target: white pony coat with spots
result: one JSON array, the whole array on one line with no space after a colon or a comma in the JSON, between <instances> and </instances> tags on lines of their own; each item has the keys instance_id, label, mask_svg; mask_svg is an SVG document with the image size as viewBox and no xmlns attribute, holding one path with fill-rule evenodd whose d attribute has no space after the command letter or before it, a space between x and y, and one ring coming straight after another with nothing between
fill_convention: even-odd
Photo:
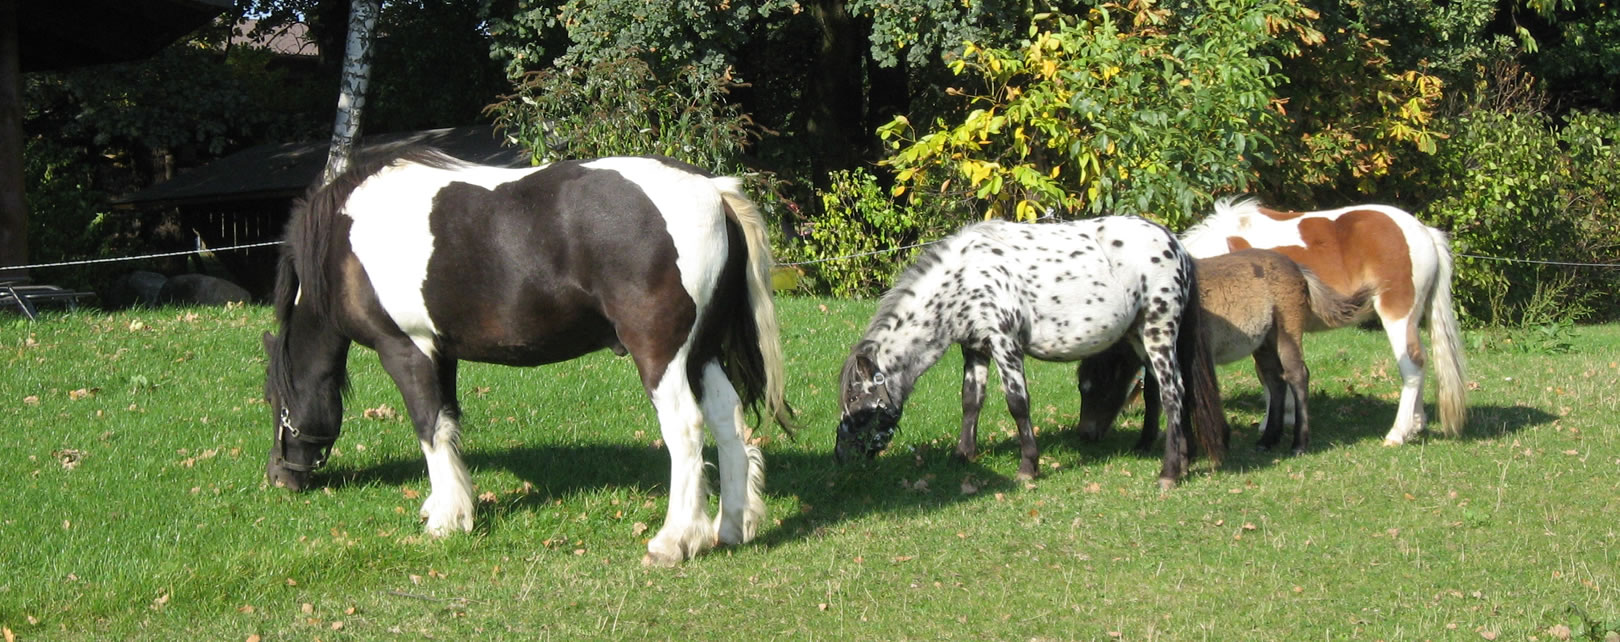
<instances>
[{"instance_id":1,"label":"white pony coat with spots","mask_svg":"<svg viewBox=\"0 0 1620 642\"><path fill-rule=\"evenodd\" d=\"M1395 446L1411 439L1426 426L1423 393L1426 366L1434 366L1438 384L1437 401L1443 431L1453 436L1460 433L1466 420L1465 364L1460 335L1451 300L1452 256L1445 233L1425 225L1403 209L1381 205L1360 205L1322 211L1300 212L1267 209L1252 199L1222 199L1211 215L1185 233L1181 239L1190 253L1202 259L1252 247L1280 252L1304 267L1343 297L1361 290L1372 290L1375 311L1388 337L1403 382L1394 422L1384 442ZM1427 360L1419 331L1425 321L1430 328L1434 360Z\"/></svg>"},{"instance_id":2,"label":"white pony coat with spots","mask_svg":"<svg viewBox=\"0 0 1620 642\"><path fill-rule=\"evenodd\" d=\"M1162 481L1172 483L1185 472L1186 447L1181 416L1185 393L1219 407L1211 370L1206 371L1211 389L1183 387L1184 366L1194 360L1185 350L1200 333L1186 327L1189 317L1196 322L1196 293L1192 260L1164 227L1135 217L1107 217L1059 224L1029 224L995 221L973 224L923 252L883 298L864 336L855 346L842 376L844 421L840 429L839 457L858 452L870 455L885 448L916 380L954 344L962 346L965 365L963 392L964 415L958 455L975 457L977 416L983 401L988 361L996 362L1010 410L1018 424L1021 446L1020 476L1032 477L1039 471L1023 370L1024 355L1047 361L1073 362L1126 340L1164 380L1164 402L1171 426ZM1224 444L1224 435L1212 445L1201 424L1200 440L1212 449ZM1208 348L1201 345L1206 369Z\"/></svg>"}]
</instances>

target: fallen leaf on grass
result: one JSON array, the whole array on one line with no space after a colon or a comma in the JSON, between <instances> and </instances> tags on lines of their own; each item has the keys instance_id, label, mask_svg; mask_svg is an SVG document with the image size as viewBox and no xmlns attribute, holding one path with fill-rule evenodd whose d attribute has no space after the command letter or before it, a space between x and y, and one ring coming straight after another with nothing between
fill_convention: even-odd
<instances>
[{"instance_id":1,"label":"fallen leaf on grass","mask_svg":"<svg viewBox=\"0 0 1620 642\"><path fill-rule=\"evenodd\" d=\"M641 522L635 522L632 527L632 532L633 536L640 536L646 532L649 528L648 524Z\"/></svg>"},{"instance_id":2,"label":"fallen leaf on grass","mask_svg":"<svg viewBox=\"0 0 1620 642\"><path fill-rule=\"evenodd\" d=\"M76 449L63 449L61 450L53 451L52 456L57 459L66 470L72 470L78 467L86 453Z\"/></svg>"},{"instance_id":3,"label":"fallen leaf on grass","mask_svg":"<svg viewBox=\"0 0 1620 642\"><path fill-rule=\"evenodd\" d=\"M246 642L261 642L262 639L260 635L256 634L252 634L246 638Z\"/></svg>"},{"instance_id":4,"label":"fallen leaf on grass","mask_svg":"<svg viewBox=\"0 0 1620 642\"><path fill-rule=\"evenodd\" d=\"M391 421L398 418L398 413L386 404L384 404L376 408L369 408L363 411L363 417L367 419L385 421Z\"/></svg>"},{"instance_id":5,"label":"fallen leaf on grass","mask_svg":"<svg viewBox=\"0 0 1620 642\"><path fill-rule=\"evenodd\" d=\"M498 500L497 495L491 491L486 491L481 493L478 498L481 503L492 504Z\"/></svg>"},{"instance_id":6,"label":"fallen leaf on grass","mask_svg":"<svg viewBox=\"0 0 1620 642\"><path fill-rule=\"evenodd\" d=\"M1561 641L1570 639L1572 633L1571 629L1566 625L1560 624L1549 628L1547 631L1548 634Z\"/></svg>"},{"instance_id":7,"label":"fallen leaf on grass","mask_svg":"<svg viewBox=\"0 0 1620 642\"><path fill-rule=\"evenodd\" d=\"M28 395L23 398L23 403L26 405L37 406L40 402L40 398L36 395Z\"/></svg>"},{"instance_id":8,"label":"fallen leaf on grass","mask_svg":"<svg viewBox=\"0 0 1620 642\"><path fill-rule=\"evenodd\" d=\"M99 390L99 388L81 388L68 392L69 400L76 401L88 398L95 395Z\"/></svg>"},{"instance_id":9,"label":"fallen leaf on grass","mask_svg":"<svg viewBox=\"0 0 1620 642\"><path fill-rule=\"evenodd\" d=\"M413 500L420 497L420 493L413 489L406 488L402 490L402 493L405 498Z\"/></svg>"}]
</instances>

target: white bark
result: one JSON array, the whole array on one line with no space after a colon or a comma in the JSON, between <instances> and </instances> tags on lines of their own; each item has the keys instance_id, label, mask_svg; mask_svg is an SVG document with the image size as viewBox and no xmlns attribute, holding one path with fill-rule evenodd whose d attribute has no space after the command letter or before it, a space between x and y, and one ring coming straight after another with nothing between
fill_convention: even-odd
<instances>
[{"instance_id":1,"label":"white bark","mask_svg":"<svg viewBox=\"0 0 1620 642\"><path fill-rule=\"evenodd\" d=\"M352 0L348 33L337 110L327 164L322 182L329 182L344 171L350 164L355 143L359 137L366 94L371 68L371 53L380 6L380 0Z\"/></svg>"}]
</instances>

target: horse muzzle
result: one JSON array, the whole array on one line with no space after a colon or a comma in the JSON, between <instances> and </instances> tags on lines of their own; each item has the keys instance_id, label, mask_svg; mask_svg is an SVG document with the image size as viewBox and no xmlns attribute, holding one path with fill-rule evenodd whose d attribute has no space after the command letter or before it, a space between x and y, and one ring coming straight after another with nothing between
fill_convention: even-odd
<instances>
[{"instance_id":1,"label":"horse muzzle","mask_svg":"<svg viewBox=\"0 0 1620 642\"><path fill-rule=\"evenodd\" d=\"M312 475L310 470L297 470L287 466L287 462L277 457L272 456L266 467L266 480L271 486L286 488L295 492L304 490L310 486Z\"/></svg>"},{"instance_id":2,"label":"horse muzzle","mask_svg":"<svg viewBox=\"0 0 1620 642\"><path fill-rule=\"evenodd\" d=\"M874 458L888 447L897 428L900 413L887 408L878 407L862 409L846 414L838 426L835 450L835 459L839 464L863 456L867 459Z\"/></svg>"}]
</instances>

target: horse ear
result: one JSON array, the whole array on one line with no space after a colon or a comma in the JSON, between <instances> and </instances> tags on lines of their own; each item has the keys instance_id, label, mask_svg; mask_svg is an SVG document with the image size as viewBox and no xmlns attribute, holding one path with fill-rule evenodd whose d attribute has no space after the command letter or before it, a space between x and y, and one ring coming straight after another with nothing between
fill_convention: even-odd
<instances>
[{"instance_id":1,"label":"horse ear","mask_svg":"<svg viewBox=\"0 0 1620 642\"><path fill-rule=\"evenodd\" d=\"M855 372L861 380L870 380L878 370L875 364L867 354L863 353L857 353L855 360Z\"/></svg>"}]
</instances>

